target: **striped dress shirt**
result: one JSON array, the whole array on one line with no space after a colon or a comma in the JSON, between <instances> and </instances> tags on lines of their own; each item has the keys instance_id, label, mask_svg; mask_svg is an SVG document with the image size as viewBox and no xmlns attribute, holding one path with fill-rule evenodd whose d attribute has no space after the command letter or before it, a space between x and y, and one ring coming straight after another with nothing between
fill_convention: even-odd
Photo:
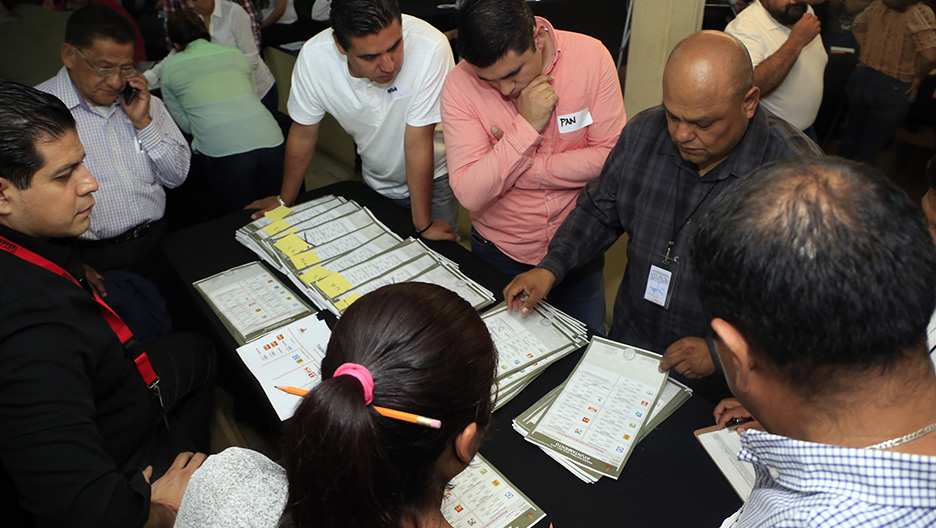
<instances>
[{"instance_id":1,"label":"striped dress shirt","mask_svg":"<svg viewBox=\"0 0 936 528\"><path fill-rule=\"evenodd\" d=\"M113 238L141 224L161 219L165 211L166 197L164 187L175 188L186 179L190 163L191 153L187 143L161 100L156 97L150 98L150 114L153 121L142 130L136 130L118 102L108 107L95 107L83 99L70 79L67 68L63 67L55 77L37 86L38 89L57 96L71 112L75 119L79 136L86 153L84 165L98 181L99 189L94 195L96 204L91 214L91 227L80 238L88 241Z\"/></svg>"},{"instance_id":2,"label":"striped dress shirt","mask_svg":"<svg viewBox=\"0 0 936 528\"><path fill-rule=\"evenodd\" d=\"M742 528L757 527L810 527L823 528L926 527L936 525L936 457L909 454L896 452L843 447L796 440L750 429L741 435L742 449L738 459L754 464L756 474L755 487L746 503L724 527Z\"/></svg>"}]
</instances>

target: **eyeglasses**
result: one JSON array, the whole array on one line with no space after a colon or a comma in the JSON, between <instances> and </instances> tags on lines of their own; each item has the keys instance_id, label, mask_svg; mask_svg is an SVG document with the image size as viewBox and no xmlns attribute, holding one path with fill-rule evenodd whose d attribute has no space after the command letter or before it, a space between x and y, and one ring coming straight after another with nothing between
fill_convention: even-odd
<instances>
[{"instance_id":1,"label":"eyeglasses","mask_svg":"<svg viewBox=\"0 0 936 528\"><path fill-rule=\"evenodd\" d=\"M77 47L71 46L80 57L85 60L94 72L99 76L105 78L111 77L119 73L125 80L133 77L138 73L136 69L132 67L118 68L97 67L90 60L85 57Z\"/></svg>"}]
</instances>

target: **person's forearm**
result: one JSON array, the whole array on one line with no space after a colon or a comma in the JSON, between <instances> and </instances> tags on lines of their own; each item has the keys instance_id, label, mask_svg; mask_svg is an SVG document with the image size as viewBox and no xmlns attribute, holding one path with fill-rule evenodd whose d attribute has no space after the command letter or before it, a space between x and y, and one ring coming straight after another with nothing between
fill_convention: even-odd
<instances>
[{"instance_id":1,"label":"person's forearm","mask_svg":"<svg viewBox=\"0 0 936 528\"><path fill-rule=\"evenodd\" d=\"M776 52L755 67L754 73L755 85L761 89L761 97L765 97L777 88L783 81L795 63L802 49L788 39Z\"/></svg>"},{"instance_id":2,"label":"person's forearm","mask_svg":"<svg viewBox=\"0 0 936 528\"><path fill-rule=\"evenodd\" d=\"M297 197L300 188L306 171L313 158L318 134L318 125L314 125L310 128L293 123L287 138L285 155L283 180L280 195L285 203L291 205Z\"/></svg>"},{"instance_id":3,"label":"person's forearm","mask_svg":"<svg viewBox=\"0 0 936 528\"><path fill-rule=\"evenodd\" d=\"M538 153L535 158L533 168L525 173L517 181L514 187L530 189L578 189L591 180L598 176L617 138L613 137L602 146L577 149L550 155Z\"/></svg>"},{"instance_id":4,"label":"person's forearm","mask_svg":"<svg viewBox=\"0 0 936 528\"><path fill-rule=\"evenodd\" d=\"M415 230L423 230L432 223L431 210L434 182L433 127L427 131L407 127L404 144L406 175L410 198L412 220Z\"/></svg>"},{"instance_id":5,"label":"person's forearm","mask_svg":"<svg viewBox=\"0 0 936 528\"><path fill-rule=\"evenodd\" d=\"M151 109L153 120L150 125L142 130L137 131L137 139L142 149L154 164L157 182L168 188L175 188L184 182L188 174L191 158L191 151L187 142L164 106L160 104L152 104Z\"/></svg>"}]
</instances>

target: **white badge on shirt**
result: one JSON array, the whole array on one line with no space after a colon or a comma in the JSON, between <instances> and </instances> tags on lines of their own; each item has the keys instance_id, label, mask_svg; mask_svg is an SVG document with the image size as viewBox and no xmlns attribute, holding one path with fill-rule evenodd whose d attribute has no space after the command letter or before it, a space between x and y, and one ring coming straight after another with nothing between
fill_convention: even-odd
<instances>
[{"instance_id":1,"label":"white badge on shirt","mask_svg":"<svg viewBox=\"0 0 936 528\"><path fill-rule=\"evenodd\" d=\"M590 115L589 108L586 108L581 111L569 114L557 116L557 120L560 134L573 132L581 129L593 123L592 115Z\"/></svg>"},{"instance_id":2,"label":"white badge on shirt","mask_svg":"<svg viewBox=\"0 0 936 528\"><path fill-rule=\"evenodd\" d=\"M651 265L646 287L644 298L658 305L666 307L673 274L672 272L655 265Z\"/></svg>"},{"instance_id":3,"label":"white badge on shirt","mask_svg":"<svg viewBox=\"0 0 936 528\"><path fill-rule=\"evenodd\" d=\"M393 85L386 90L389 95L395 100L407 98L411 95L411 91L409 87L405 86L397 85Z\"/></svg>"}]
</instances>

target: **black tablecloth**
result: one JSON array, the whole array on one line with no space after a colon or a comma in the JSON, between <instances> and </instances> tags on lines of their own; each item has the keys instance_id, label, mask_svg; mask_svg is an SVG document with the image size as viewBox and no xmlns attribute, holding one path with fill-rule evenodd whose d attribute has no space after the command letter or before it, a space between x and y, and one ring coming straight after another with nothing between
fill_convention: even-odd
<instances>
[{"instance_id":1,"label":"black tablecloth","mask_svg":"<svg viewBox=\"0 0 936 528\"><path fill-rule=\"evenodd\" d=\"M511 421L568 376L583 352L578 351L551 366L512 401L496 412L481 451L502 473L548 514L546 521L560 528L620 526L646 527L717 526L742 503L694 437L693 430L713 425L712 405L700 397L693 397L637 445L619 480L603 478L596 484L585 484L511 429ZM244 413L254 413L276 427L279 423L259 385L242 364L235 353L236 343L191 284L196 281L258 258L234 240L234 231L249 222L249 212L243 212L220 218L170 234L164 243L163 251L171 269L185 285L188 299L203 330L214 338L218 346L227 388L243 405ZM300 201L328 194L343 196L369 208L378 219L401 236L409 236L413 230L409 213L360 183L343 182L304 193ZM458 263L462 272L492 291L500 302L508 278L454 242L428 242L430 247ZM331 325L335 320L329 312L325 317Z\"/></svg>"}]
</instances>

